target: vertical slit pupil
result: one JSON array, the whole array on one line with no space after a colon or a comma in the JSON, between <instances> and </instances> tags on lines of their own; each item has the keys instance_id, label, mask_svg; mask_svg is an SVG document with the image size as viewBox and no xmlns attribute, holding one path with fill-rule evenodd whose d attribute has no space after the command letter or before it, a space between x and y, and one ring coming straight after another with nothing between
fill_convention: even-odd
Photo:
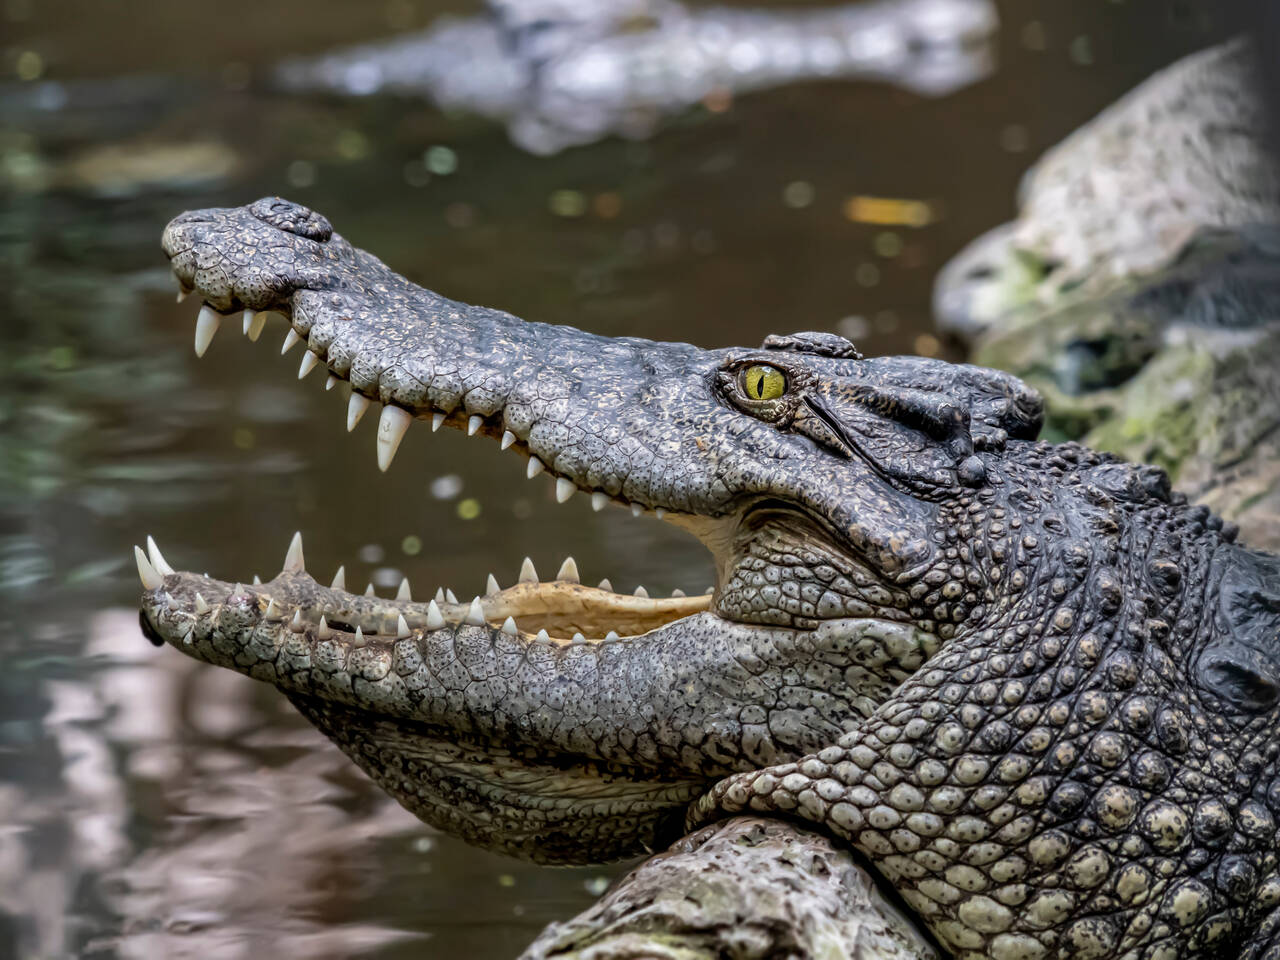
<instances>
[{"instance_id":1,"label":"vertical slit pupil","mask_svg":"<svg viewBox=\"0 0 1280 960\"><path fill-rule=\"evenodd\" d=\"M762 398L763 394L763 386L765 378L763 371L762 370L759 374L754 387L757 399Z\"/></svg>"}]
</instances>

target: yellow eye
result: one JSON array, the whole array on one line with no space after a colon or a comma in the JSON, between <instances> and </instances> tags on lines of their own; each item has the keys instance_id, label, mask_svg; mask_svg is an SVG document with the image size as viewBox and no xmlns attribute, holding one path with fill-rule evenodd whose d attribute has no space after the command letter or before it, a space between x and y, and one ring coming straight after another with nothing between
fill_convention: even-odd
<instances>
[{"instance_id":1,"label":"yellow eye","mask_svg":"<svg viewBox=\"0 0 1280 960\"><path fill-rule=\"evenodd\" d=\"M742 375L742 383L744 391L752 400L771 400L782 396L786 389L786 377L779 369L766 365L754 365L747 368Z\"/></svg>"}]
</instances>

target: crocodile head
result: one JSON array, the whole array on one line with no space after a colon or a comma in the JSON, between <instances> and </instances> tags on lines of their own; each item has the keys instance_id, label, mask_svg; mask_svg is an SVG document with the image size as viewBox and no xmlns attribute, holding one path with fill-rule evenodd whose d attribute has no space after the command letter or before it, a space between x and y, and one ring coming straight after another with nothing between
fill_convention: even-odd
<instances>
[{"instance_id":1,"label":"crocodile head","mask_svg":"<svg viewBox=\"0 0 1280 960\"><path fill-rule=\"evenodd\" d=\"M246 332L257 334L266 310L283 314L307 347L302 372L319 363L351 386L351 419L378 401L377 464L386 470L408 426L416 419L494 438L508 454L526 457L530 476L547 472L561 502L580 492L595 506L658 516L695 534L714 554L716 587L710 596L651 599L581 585L571 566L547 583L526 567L519 583L466 602L361 596L315 582L305 571L298 540L278 577L253 587L170 570L157 550L144 565L143 630L191 655L271 682L415 814L476 842L548 861L597 860L637 853L673 824L689 801L722 775L796 757L834 742L995 598L965 539L991 457L1013 438L1032 438L1041 417L1037 396L1001 373L916 358L863 359L849 342L823 333L769 338L760 349L705 350L686 344L606 338L450 301L405 280L334 232L324 217L281 199L265 199L247 207L189 212L169 224L162 243L182 288L204 301L195 336L200 354L224 315L243 310Z\"/></svg>"}]
</instances>

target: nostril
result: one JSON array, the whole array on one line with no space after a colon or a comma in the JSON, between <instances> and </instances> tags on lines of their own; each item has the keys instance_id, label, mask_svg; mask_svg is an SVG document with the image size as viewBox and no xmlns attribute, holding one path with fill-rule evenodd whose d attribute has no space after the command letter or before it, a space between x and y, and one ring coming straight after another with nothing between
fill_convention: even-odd
<instances>
[{"instance_id":1,"label":"nostril","mask_svg":"<svg viewBox=\"0 0 1280 960\"><path fill-rule=\"evenodd\" d=\"M327 242L332 235L332 227L326 218L304 206L276 197L269 197L258 200L249 207L250 213L258 219L281 230L319 242Z\"/></svg>"}]
</instances>

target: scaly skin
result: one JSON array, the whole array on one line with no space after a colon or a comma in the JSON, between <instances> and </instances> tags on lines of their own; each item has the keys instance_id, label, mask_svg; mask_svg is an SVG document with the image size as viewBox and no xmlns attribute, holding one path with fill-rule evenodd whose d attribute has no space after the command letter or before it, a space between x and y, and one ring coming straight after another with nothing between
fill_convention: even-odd
<instances>
[{"instance_id":1,"label":"scaly skin","mask_svg":"<svg viewBox=\"0 0 1280 960\"><path fill-rule=\"evenodd\" d=\"M385 407L379 435L385 460L411 415L494 436L555 476L562 496L578 488L692 530L715 554L718 581L712 597L652 601L579 586L572 569L550 584L524 582L461 605L364 598L314 583L296 546L274 581L248 588L170 570L157 551L141 559L144 631L192 655L272 682L380 783L422 818L490 847L555 862L620 857L668 840L691 799L694 822L751 809L818 822L865 855L947 947L963 957L1109 956L1170 958L1270 951L1280 886L1277 870L1280 560L1234 545L1234 529L1170 491L1164 474L1073 445L1039 443L1040 398L1009 375L916 358L862 359L847 341L821 333L769 338L762 349L701 350L690 345L603 338L452 302L414 286L333 233L322 217L278 199L249 207L188 213L168 226L163 243L181 284L220 312L279 310L331 374ZM773 400L748 396L758 364L781 371L785 384Z\"/></svg>"}]
</instances>

